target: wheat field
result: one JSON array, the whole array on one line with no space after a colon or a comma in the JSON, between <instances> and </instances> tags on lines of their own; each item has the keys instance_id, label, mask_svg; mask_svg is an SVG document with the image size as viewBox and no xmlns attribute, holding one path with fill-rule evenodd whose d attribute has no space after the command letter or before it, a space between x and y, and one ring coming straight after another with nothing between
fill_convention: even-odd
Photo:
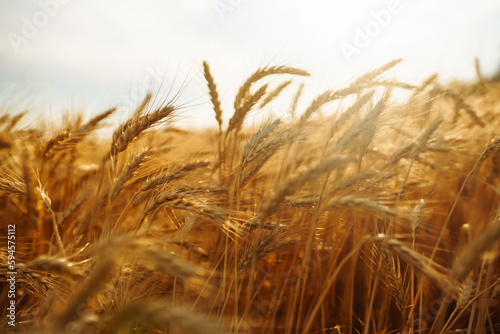
<instances>
[{"instance_id":1,"label":"wheat field","mask_svg":"<svg viewBox=\"0 0 500 334\"><path fill-rule=\"evenodd\" d=\"M218 128L201 131L181 130L175 125L180 106L148 94L129 119L117 126L108 140L99 139L94 131L106 125L115 109L107 110L93 118L71 117L59 128L30 124L28 113L0 115L0 207L2 247L0 264L5 277L12 271L16 282L1 280L1 325L4 332L34 333L500 333L500 195L500 82L483 77L477 65L477 82L440 84L435 74L416 87L390 78L400 60L394 60L350 82L343 89L324 91L300 110L303 101L301 80L309 72L288 66L269 66L258 69L238 88L232 110L223 110L216 78L206 61L199 67L207 88L207 113L213 113ZM289 100L289 113L282 119L272 119L253 129L244 121L251 112L264 112L278 95ZM390 98L398 89L410 96L404 103ZM15 323L9 316L9 300L15 300Z\"/></svg>"}]
</instances>

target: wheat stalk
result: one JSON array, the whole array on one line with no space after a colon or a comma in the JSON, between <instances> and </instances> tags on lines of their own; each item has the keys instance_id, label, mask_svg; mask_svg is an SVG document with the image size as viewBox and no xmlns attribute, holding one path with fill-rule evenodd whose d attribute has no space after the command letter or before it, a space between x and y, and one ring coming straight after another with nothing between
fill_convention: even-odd
<instances>
[{"instance_id":1,"label":"wheat stalk","mask_svg":"<svg viewBox=\"0 0 500 334\"><path fill-rule=\"evenodd\" d=\"M153 325L159 325L163 327L171 328L180 332L190 334L216 334L221 333L221 329L218 323L214 320L209 321L204 317L191 311L186 307L172 307L169 303L163 302L149 303L147 304L138 302L132 303L132 302L119 309L106 323L112 332L117 331L125 325L131 322L144 322Z\"/></svg>"},{"instance_id":2,"label":"wheat stalk","mask_svg":"<svg viewBox=\"0 0 500 334\"><path fill-rule=\"evenodd\" d=\"M51 214L52 222L53 232L56 238L56 241L58 245L63 256L65 258L66 254L62 240L60 235L58 226L54 211L52 210L51 205L51 201L49 197L46 193L46 192L40 189L39 191L46 210L48 212Z\"/></svg>"}]
</instances>

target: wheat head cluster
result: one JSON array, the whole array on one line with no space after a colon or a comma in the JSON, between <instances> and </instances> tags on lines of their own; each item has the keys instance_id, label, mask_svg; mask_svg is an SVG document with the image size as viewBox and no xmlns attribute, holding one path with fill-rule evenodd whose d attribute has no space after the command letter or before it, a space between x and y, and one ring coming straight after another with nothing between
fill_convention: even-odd
<instances>
[{"instance_id":1,"label":"wheat head cluster","mask_svg":"<svg viewBox=\"0 0 500 334\"><path fill-rule=\"evenodd\" d=\"M59 128L32 124L29 113L0 115L0 226L2 242L0 265L3 273L9 271L6 237L8 225L16 225L16 333L359 333L500 333L500 82L481 76L478 64L476 82L440 84L436 74L416 86L394 80L391 74L399 58L363 75L341 89L325 91L308 103L302 94L308 71L286 66L259 67L238 89L231 110L223 110L215 73L205 61L199 71L207 86L207 113L213 113L218 128L203 130L180 129L175 125L182 107L148 94L106 141L94 131L108 123L114 109L108 110L91 119L70 116ZM251 128L245 120L250 113L267 112L277 97L290 103L286 114ZM8 282L1 280L1 330L8 331L7 302ZM403 101L392 98L397 90L409 96Z\"/></svg>"}]
</instances>

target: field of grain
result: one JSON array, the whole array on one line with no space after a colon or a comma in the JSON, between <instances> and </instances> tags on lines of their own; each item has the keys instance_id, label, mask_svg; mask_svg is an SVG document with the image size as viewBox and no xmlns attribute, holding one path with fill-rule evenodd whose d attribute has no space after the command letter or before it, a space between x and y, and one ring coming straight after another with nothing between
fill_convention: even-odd
<instances>
[{"instance_id":1,"label":"field of grain","mask_svg":"<svg viewBox=\"0 0 500 334\"><path fill-rule=\"evenodd\" d=\"M300 111L303 69L273 65L256 70L239 88L232 110L222 110L216 79L207 63L199 67L207 85L207 112L213 113L218 129L202 131L181 130L175 125L180 106L148 95L127 121L117 126L108 140L98 139L94 130L106 125L112 109L93 118L71 117L58 129L32 123L28 114L0 114L0 216L2 277L15 272L15 285L2 278L0 296L2 332L33 333L486 333L500 333L500 122L500 82L478 75L477 82L440 84L436 74L417 86L395 81L391 73L401 60L395 60L336 90L324 91ZM244 118L260 109L263 114L277 95L289 97L289 114L282 119L271 119L259 128L248 126ZM407 91L410 97L404 103L390 99L395 90ZM15 328L9 314L10 300L15 300ZM8 294L14 286L15 298ZM231 114L228 124L222 118Z\"/></svg>"}]
</instances>

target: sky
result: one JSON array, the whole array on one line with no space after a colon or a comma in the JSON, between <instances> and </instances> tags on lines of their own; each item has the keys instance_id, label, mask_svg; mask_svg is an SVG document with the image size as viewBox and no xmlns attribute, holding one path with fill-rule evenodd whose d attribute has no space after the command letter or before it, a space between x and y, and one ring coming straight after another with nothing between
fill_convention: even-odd
<instances>
[{"instance_id":1,"label":"sky","mask_svg":"<svg viewBox=\"0 0 500 334\"><path fill-rule=\"evenodd\" d=\"M417 85L433 73L439 73L441 82L457 79L475 80L474 59L478 58L484 75L491 75L500 69L500 0L443 0L439 1L383 0L303 0L154 0L142 1L120 0L54 0L24 1L0 0L0 108L9 113L15 113L27 109L39 118L58 119L62 113L83 113L87 118L113 106L119 107L115 121L124 121L149 90L156 94L157 100L173 98L180 107L178 122L181 127L216 127L202 71L202 61L208 61L220 92L226 122L231 116L234 96L239 86L255 69L268 65L285 65L304 69L312 73L310 78L296 78L292 87L288 87L288 98L301 83L305 84L305 96L310 99L326 89L343 87L359 75L395 58L405 59L389 74L396 79ZM287 114L288 103L278 100L264 111L278 117ZM283 79L271 78L269 82L279 84Z\"/></svg>"}]
</instances>

